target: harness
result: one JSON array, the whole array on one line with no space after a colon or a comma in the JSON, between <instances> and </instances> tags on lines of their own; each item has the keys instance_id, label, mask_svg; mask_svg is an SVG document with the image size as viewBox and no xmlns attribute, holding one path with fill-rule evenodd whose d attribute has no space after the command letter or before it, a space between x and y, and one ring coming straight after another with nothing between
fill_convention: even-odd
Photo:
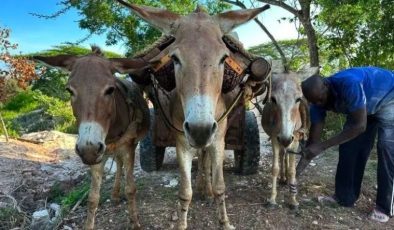
<instances>
[{"instance_id":1,"label":"harness","mask_svg":"<svg viewBox=\"0 0 394 230\"><path fill-rule=\"evenodd\" d=\"M242 97L247 101L251 100L258 93L263 93L267 88L270 93L271 83L271 76L270 78L271 65L265 59L252 55L245 50L240 42L231 36L225 35L223 40L227 47L231 52L230 56L225 59L224 66L224 72L222 88L221 90L223 94L229 93L239 86L240 90L228 108L219 118L217 122L223 121L239 102ZM131 75L131 78L138 83L147 82L147 78L152 85L152 96L158 107L158 109L166 125L180 133L183 133L183 131L175 127L170 121L164 110L160 101L158 90L162 90L166 94L176 88L174 65L170 56L166 53L148 69L147 73L149 77L141 78ZM150 52L146 52L145 57L150 56L152 59L153 53L157 55L176 40L172 37L164 37L162 42L166 45L160 44L150 50ZM258 63L257 65L261 71L258 71L260 76L255 76L252 70L253 63ZM267 101L270 97L268 92L264 101ZM137 55L137 57L145 59L142 55Z\"/></svg>"}]
</instances>

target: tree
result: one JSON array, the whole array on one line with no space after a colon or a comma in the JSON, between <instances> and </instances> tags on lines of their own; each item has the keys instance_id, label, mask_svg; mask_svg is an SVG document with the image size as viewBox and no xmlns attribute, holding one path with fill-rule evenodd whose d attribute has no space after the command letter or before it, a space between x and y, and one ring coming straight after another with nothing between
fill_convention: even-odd
<instances>
[{"instance_id":1,"label":"tree","mask_svg":"<svg viewBox=\"0 0 394 230\"><path fill-rule=\"evenodd\" d=\"M14 44L9 41L10 31L9 29L3 28L0 27L0 74L0 103L5 102L8 98L12 96L13 90L10 91L8 81L16 81L18 86L23 89L27 88L28 83L37 77L33 63L27 60L27 58L21 57L15 57L10 54L10 50L17 48L17 44ZM4 123L3 118L0 113L0 118L1 124L7 140L8 142L8 135L7 130Z\"/></svg>"},{"instance_id":2,"label":"tree","mask_svg":"<svg viewBox=\"0 0 394 230\"><path fill-rule=\"evenodd\" d=\"M121 42L128 48L128 55L135 53L153 42L161 35L160 32L134 15L127 9L114 0L89 1L83 0L64 0L59 3L63 8L52 15L47 15L33 14L39 17L46 18L52 18L57 17L72 8L76 9L83 17L79 22L79 28L88 30L90 34L76 43L81 42L87 39L93 34L106 34L106 45L113 45ZM210 0L161 0L157 1L145 0L136 0L132 3L157 7L161 7L181 14L185 14L193 11L198 3L207 7L208 11L212 13L228 8L227 4L218 1Z\"/></svg>"},{"instance_id":3,"label":"tree","mask_svg":"<svg viewBox=\"0 0 394 230\"><path fill-rule=\"evenodd\" d=\"M361 1L351 0L334 1L328 0L318 0L322 10L317 19L328 26L326 45L331 52L331 59L335 59L340 57L345 56L350 66L372 65L385 67L390 69L394 69L394 35L393 31L394 25L394 5L392 0L365 0Z\"/></svg>"},{"instance_id":4,"label":"tree","mask_svg":"<svg viewBox=\"0 0 394 230\"><path fill-rule=\"evenodd\" d=\"M303 31L307 37L309 52L310 66L319 66L319 59L318 40L315 29L312 22L315 16L311 10L314 4L314 0L256 0L259 2L265 3L277 6L282 8L286 10L295 16L299 21L303 27Z\"/></svg>"}]
</instances>

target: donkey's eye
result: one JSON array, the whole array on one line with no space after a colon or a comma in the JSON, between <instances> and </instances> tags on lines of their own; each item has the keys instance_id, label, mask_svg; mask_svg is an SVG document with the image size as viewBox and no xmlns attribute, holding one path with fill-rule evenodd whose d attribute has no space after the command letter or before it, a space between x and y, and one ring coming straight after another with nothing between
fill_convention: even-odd
<instances>
[{"instance_id":1,"label":"donkey's eye","mask_svg":"<svg viewBox=\"0 0 394 230\"><path fill-rule=\"evenodd\" d=\"M297 98L296 101L296 103L301 102L302 99L301 98Z\"/></svg>"},{"instance_id":2,"label":"donkey's eye","mask_svg":"<svg viewBox=\"0 0 394 230\"><path fill-rule=\"evenodd\" d=\"M110 87L105 90L105 95L110 96L108 95L112 95L115 89L115 87L111 87L113 86Z\"/></svg>"},{"instance_id":3,"label":"donkey's eye","mask_svg":"<svg viewBox=\"0 0 394 230\"><path fill-rule=\"evenodd\" d=\"M271 100L273 104L277 104L276 99L273 97L271 97Z\"/></svg>"},{"instance_id":4,"label":"donkey's eye","mask_svg":"<svg viewBox=\"0 0 394 230\"><path fill-rule=\"evenodd\" d=\"M179 65L180 65L180 61L178 57L177 56L173 54L171 57L172 61L173 59L174 64Z\"/></svg>"},{"instance_id":5,"label":"donkey's eye","mask_svg":"<svg viewBox=\"0 0 394 230\"><path fill-rule=\"evenodd\" d=\"M219 64L222 65L223 65L228 56L229 55L224 55L220 60Z\"/></svg>"},{"instance_id":6,"label":"donkey's eye","mask_svg":"<svg viewBox=\"0 0 394 230\"><path fill-rule=\"evenodd\" d=\"M74 93L72 89L68 87L66 87L66 91L72 96L74 96Z\"/></svg>"}]
</instances>

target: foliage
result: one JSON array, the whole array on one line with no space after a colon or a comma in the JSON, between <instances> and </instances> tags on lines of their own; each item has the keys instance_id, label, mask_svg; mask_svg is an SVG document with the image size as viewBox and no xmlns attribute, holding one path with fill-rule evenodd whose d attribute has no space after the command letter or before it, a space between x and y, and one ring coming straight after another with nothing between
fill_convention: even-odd
<instances>
[{"instance_id":1,"label":"foliage","mask_svg":"<svg viewBox=\"0 0 394 230\"><path fill-rule=\"evenodd\" d=\"M57 130L70 133L76 133L75 119L73 115L70 103L61 100L57 98L51 97L44 94L37 90L35 91L28 89L20 92L3 106L2 114L11 136L17 136L20 134L17 126L15 126L15 120L23 114L29 113L38 109L43 109L45 115L54 118L56 121L56 125L54 128Z\"/></svg>"},{"instance_id":2,"label":"foliage","mask_svg":"<svg viewBox=\"0 0 394 230\"><path fill-rule=\"evenodd\" d=\"M17 44L13 44L9 41L10 31L11 30L0 27L0 102L6 101L10 96L6 86L10 84L6 82L15 80L19 88L25 89L29 84L33 80L37 77L35 69L35 65L25 57L12 56L9 51L17 48Z\"/></svg>"},{"instance_id":3,"label":"foliage","mask_svg":"<svg viewBox=\"0 0 394 230\"><path fill-rule=\"evenodd\" d=\"M68 74L60 70L54 68L50 68L41 75L37 80L33 82L32 86L32 90L38 90L42 92L44 94L48 96L57 98L64 101L68 101L70 98L70 94L65 90L67 81L68 81Z\"/></svg>"},{"instance_id":4,"label":"foliage","mask_svg":"<svg viewBox=\"0 0 394 230\"><path fill-rule=\"evenodd\" d=\"M79 56L86 55L90 53L91 53L91 49L85 48L77 45L63 44L61 45L57 45L50 49L27 55L28 56L32 56L36 55L45 56L66 55L64 54L71 55L75 55ZM118 54L110 51L104 51L103 49L104 56L108 58L117 58L122 56Z\"/></svg>"},{"instance_id":5,"label":"foliage","mask_svg":"<svg viewBox=\"0 0 394 230\"><path fill-rule=\"evenodd\" d=\"M22 229L25 227L27 220L27 216L23 213L19 212L16 208L9 207L5 206L7 207L0 207L0 229Z\"/></svg>"},{"instance_id":6,"label":"foliage","mask_svg":"<svg viewBox=\"0 0 394 230\"><path fill-rule=\"evenodd\" d=\"M284 40L278 41L278 44L281 48L287 59L289 63L290 70L296 71L309 64L307 39L291 39L289 40ZM333 60L329 59L331 51L324 46L320 46L320 55L321 73L324 75L329 75L341 69L346 67L346 62L343 57ZM276 60L280 60L280 56L278 51L275 47L272 42L267 42L250 48L248 51L256 55L258 55L268 59ZM318 40L323 40L326 38L322 37Z\"/></svg>"},{"instance_id":7,"label":"foliage","mask_svg":"<svg viewBox=\"0 0 394 230\"><path fill-rule=\"evenodd\" d=\"M89 34L86 38L91 34L106 34L106 45L113 45L122 42L129 49L128 52L130 54L134 53L150 44L160 36L160 32L141 20L124 7L114 0L93 1L77 0L66 0L59 3L64 7L59 11L54 13L53 17L57 17L66 9L75 8L83 18L79 22L79 28L88 30ZM185 14L193 11L196 7L197 3L206 6L211 13L218 12L230 7L227 4L220 1L208 0L162 0L158 1L146 0L137 0L131 2L135 4L165 8L180 14ZM47 18L52 18L52 16L37 15L40 17ZM85 39L81 39L83 42Z\"/></svg>"},{"instance_id":8,"label":"foliage","mask_svg":"<svg viewBox=\"0 0 394 230\"><path fill-rule=\"evenodd\" d=\"M392 16L394 13L394 5L392 0L365 0L361 1L349 0L338 1L324 0L318 0L322 10L318 17L320 22L324 23L327 27L328 32L326 41L327 49L331 50L331 54L330 59L337 59L338 57L345 56L350 66L354 66L373 65L394 69L394 35L393 31L394 25L394 19Z\"/></svg>"}]
</instances>

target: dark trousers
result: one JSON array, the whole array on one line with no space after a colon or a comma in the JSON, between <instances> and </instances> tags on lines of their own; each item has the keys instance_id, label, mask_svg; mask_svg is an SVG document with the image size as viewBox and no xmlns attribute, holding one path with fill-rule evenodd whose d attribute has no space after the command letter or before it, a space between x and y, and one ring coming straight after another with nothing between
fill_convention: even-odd
<instances>
[{"instance_id":1,"label":"dark trousers","mask_svg":"<svg viewBox=\"0 0 394 230\"><path fill-rule=\"evenodd\" d=\"M377 175L378 189L376 201L376 205L379 210L390 216L394 214L393 202L394 194L393 188L394 172L394 128L389 125L383 125L381 121L372 117L368 117L368 119L366 131L357 137L339 146L339 160L335 180L335 195L339 204L348 207L352 207L359 197L363 177L365 168L370 152L373 147L376 134L378 134L378 141L377 145L378 157L378 171Z\"/></svg>"}]
</instances>

